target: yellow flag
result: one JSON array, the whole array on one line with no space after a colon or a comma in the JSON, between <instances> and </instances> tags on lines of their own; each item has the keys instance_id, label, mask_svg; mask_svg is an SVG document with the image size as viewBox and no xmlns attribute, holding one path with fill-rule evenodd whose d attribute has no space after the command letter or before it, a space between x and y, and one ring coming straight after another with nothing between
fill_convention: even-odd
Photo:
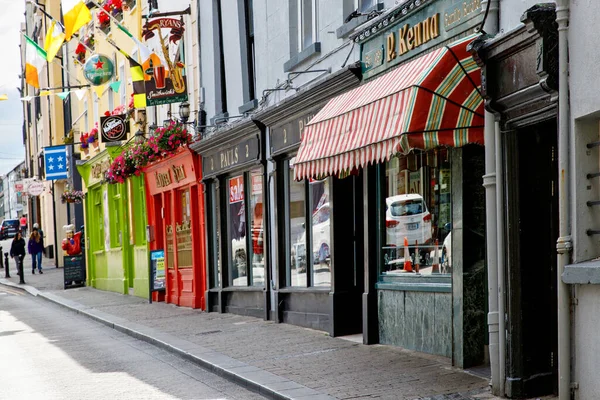
<instances>
[{"instance_id":1,"label":"yellow flag","mask_svg":"<svg viewBox=\"0 0 600 400\"><path fill-rule=\"evenodd\" d=\"M94 87L94 90L98 98L101 98L104 92L105 86L107 85L99 85Z\"/></svg>"},{"instance_id":2,"label":"yellow flag","mask_svg":"<svg viewBox=\"0 0 600 400\"><path fill-rule=\"evenodd\" d=\"M0 101L3 100L8 100L8 95L6 94L0 94Z\"/></svg>"},{"instance_id":3,"label":"yellow flag","mask_svg":"<svg viewBox=\"0 0 600 400\"><path fill-rule=\"evenodd\" d=\"M65 40L69 41L74 33L78 31L82 27L92 20L92 16L90 11L84 3L83 1L79 1L75 6L64 15L65 36Z\"/></svg>"},{"instance_id":4,"label":"yellow flag","mask_svg":"<svg viewBox=\"0 0 600 400\"><path fill-rule=\"evenodd\" d=\"M46 34L44 45L44 50L46 51L47 61L50 62L52 61L60 49L65 39L65 34L63 31L62 27L53 20L47 33Z\"/></svg>"},{"instance_id":5,"label":"yellow flag","mask_svg":"<svg viewBox=\"0 0 600 400\"><path fill-rule=\"evenodd\" d=\"M52 94L52 92L47 90L43 91L41 91L39 92L39 96L48 96Z\"/></svg>"}]
</instances>

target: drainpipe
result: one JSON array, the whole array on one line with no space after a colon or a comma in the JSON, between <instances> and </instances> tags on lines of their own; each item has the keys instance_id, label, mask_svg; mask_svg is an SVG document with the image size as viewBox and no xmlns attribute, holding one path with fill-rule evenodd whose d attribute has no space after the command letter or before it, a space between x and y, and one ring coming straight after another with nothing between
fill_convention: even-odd
<instances>
[{"instance_id":1,"label":"drainpipe","mask_svg":"<svg viewBox=\"0 0 600 400\"><path fill-rule=\"evenodd\" d=\"M559 400L570 400L570 298L568 285L563 282L561 277L567 264L569 263L572 246L572 239L570 234L569 195L569 150L570 128L569 93L568 38L569 16L569 0L557 0L556 19L558 26L559 65L559 84L558 117L559 124L558 137L559 191L559 237L557 241L557 267L558 331L558 364L559 386Z\"/></svg>"},{"instance_id":2,"label":"drainpipe","mask_svg":"<svg viewBox=\"0 0 600 400\"><path fill-rule=\"evenodd\" d=\"M484 123L485 159L485 174L483 178L483 185L486 190L487 255L488 285L488 316L489 350L492 390L495 395L503 395L504 377L500 364L504 354L500 350L500 332L504 331L500 329L499 321L503 319L499 307L499 293L498 279L499 275L498 254L501 248L498 244L499 231L497 221L497 207L501 207L503 203L497 203L497 171L501 171L497 166L499 158L495 154L500 147L497 143L497 135L495 118L494 114L486 111ZM495 35L498 31L498 9L498 0L484 0L481 5L482 13L488 13L483 28L488 34Z\"/></svg>"}]
</instances>

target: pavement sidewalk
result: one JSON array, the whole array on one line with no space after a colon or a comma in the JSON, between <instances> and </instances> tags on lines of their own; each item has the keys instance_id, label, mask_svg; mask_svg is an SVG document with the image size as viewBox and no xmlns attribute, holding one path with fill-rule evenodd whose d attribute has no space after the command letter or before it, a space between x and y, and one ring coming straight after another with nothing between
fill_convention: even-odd
<instances>
[{"instance_id":1,"label":"pavement sidewalk","mask_svg":"<svg viewBox=\"0 0 600 400\"><path fill-rule=\"evenodd\" d=\"M310 400L335 399L495 399L489 392L487 379L452 367L447 359L383 345L367 345L337 338L332 338L322 332L238 315L209 313L162 303L149 304L146 299L87 288L63 289L63 269L45 266L43 275L31 275L31 256L25 259L25 285L20 285L11 259L11 279L0 279L0 284L20 287L32 295L41 297L135 337L177 354L224 377L234 381L269 398Z\"/></svg>"}]
</instances>

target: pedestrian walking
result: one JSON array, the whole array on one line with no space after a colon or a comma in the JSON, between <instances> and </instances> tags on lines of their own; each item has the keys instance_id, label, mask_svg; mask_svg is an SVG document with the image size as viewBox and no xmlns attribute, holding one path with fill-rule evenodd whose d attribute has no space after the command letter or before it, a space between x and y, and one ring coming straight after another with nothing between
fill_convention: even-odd
<instances>
[{"instance_id":1,"label":"pedestrian walking","mask_svg":"<svg viewBox=\"0 0 600 400\"><path fill-rule=\"evenodd\" d=\"M20 219L20 229L23 235L26 235L27 229L27 218L23 215Z\"/></svg>"},{"instance_id":2,"label":"pedestrian walking","mask_svg":"<svg viewBox=\"0 0 600 400\"><path fill-rule=\"evenodd\" d=\"M28 242L28 251L32 258L32 274L35 274L36 266L40 274L43 274L42 267L42 262L43 242L40 234L37 228L34 226Z\"/></svg>"},{"instance_id":3,"label":"pedestrian walking","mask_svg":"<svg viewBox=\"0 0 600 400\"><path fill-rule=\"evenodd\" d=\"M25 247L25 241L22 236L21 231L17 231L17 232L12 242L10 252L10 256L15 259L17 267L18 273L20 276L20 282L24 284L23 262L23 260L26 254Z\"/></svg>"}]
</instances>

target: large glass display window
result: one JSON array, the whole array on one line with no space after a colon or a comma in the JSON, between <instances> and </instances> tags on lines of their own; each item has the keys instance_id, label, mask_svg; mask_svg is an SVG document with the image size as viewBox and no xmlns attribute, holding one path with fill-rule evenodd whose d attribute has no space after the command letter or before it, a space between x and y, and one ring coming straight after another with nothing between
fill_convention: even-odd
<instances>
[{"instance_id":1,"label":"large glass display window","mask_svg":"<svg viewBox=\"0 0 600 400\"><path fill-rule=\"evenodd\" d=\"M452 273L452 225L450 152L444 148L427 151L414 151L407 155L397 155L385 163L385 193L383 206L385 210L385 224L382 228L381 253L382 257L380 277L391 276L407 276L448 275Z\"/></svg>"},{"instance_id":2,"label":"large glass display window","mask_svg":"<svg viewBox=\"0 0 600 400\"><path fill-rule=\"evenodd\" d=\"M284 183L287 187L285 224L286 232L284 244L288 260L286 267L286 285L290 287L331 287L331 224L332 206L329 200L330 184L330 179L294 181L293 164L288 160L284 160L284 168L287 172Z\"/></svg>"}]
</instances>

